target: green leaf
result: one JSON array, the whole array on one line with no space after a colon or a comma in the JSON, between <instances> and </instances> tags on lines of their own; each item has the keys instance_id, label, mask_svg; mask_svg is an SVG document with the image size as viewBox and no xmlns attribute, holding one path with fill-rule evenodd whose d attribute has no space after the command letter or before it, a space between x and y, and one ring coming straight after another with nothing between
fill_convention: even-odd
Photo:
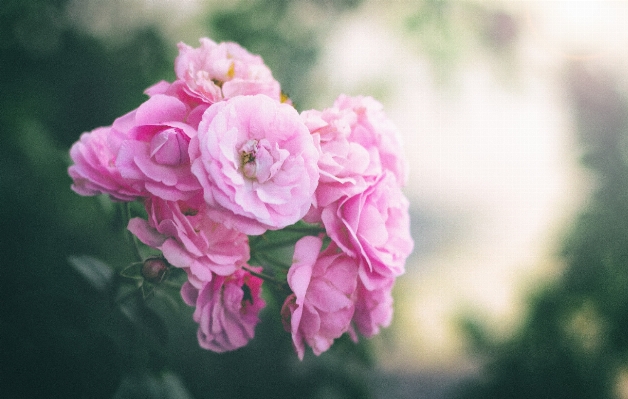
<instances>
[{"instance_id":1,"label":"green leaf","mask_svg":"<svg viewBox=\"0 0 628 399\"><path fill-rule=\"evenodd\" d=\"M119 308L123 315L127 317L143 334L144 332L146 338L154 339L154 342L161 346L167 345L168 339L168 333L166 325L160 315L146 305L144 298L143 299L136 290L136 294L128 297L124 302L119 304Z\"/></svg>"},{"instance_id":2,"label":"green leaf","mask_svg":"<svg viewBox=\"0 0 628 399\"><path fill-rule=\"evenodd\" d=\"M123 380L113 399L142 397L147 398L172 399L192 399L193 397L187 389L181 378L177 375L169 371L159 374L152 373L148 371L145 371L140 374L130 375Z\"/></svg>"},{"instance_id":3,"label":"green leaf","mask_svg":"<svg viewBox=\"0 0 628 399\"><path fill-rule=\"evenodd\" d=\"M114 270L105 263L95 258L84 255L82 256L69 256L68 260L75 270L95 288L100 291L104 291L109 287L114 275Z\"/></svg>"},{"instance_id":4,"label":"green leaf","mask_svg":"<svg viewBox=\"0 0 628 399\"><path fill-rule=\"evenodd\" d=\"M136 280L143 280L143 278L141 274L141 271L143 263L141 262L135 262L130 265L121 271L120 274L124 277L130 278Z\"/></svg>"}]
</instances>

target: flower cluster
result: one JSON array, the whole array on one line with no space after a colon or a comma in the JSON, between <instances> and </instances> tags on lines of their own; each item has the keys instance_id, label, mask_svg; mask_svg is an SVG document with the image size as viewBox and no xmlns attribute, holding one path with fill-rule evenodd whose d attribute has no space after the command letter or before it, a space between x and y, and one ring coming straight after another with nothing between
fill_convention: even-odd
<instances>
[{"instance_id":1,"label":"flower cluster","mask_svg":"<svg viewBox=\"0 0 628 399\"><path fill-rule=\"evenodd\" d=\"M404 264L414 245L409 233L408 202L400 190L407 180L407 169L397 131L378 102L369 97L340 96L329 109L297 112L262 59L234 43L217 43L203 37L197 49L181 43L175 63L176 81L158 83L145 90L149 98L138 108L116 119L112 125L84 133L69 151L73 162L68 171L73 181L72 189L80 195L106 194L116 201L142 201L147 215L129 220L128 229L143 243L161 253L170 266L184 270L188 277L180 292L185 303L195 307L194 319L198 324L198 343L204 348L218 352L237 349L253 338L260 311L265 307L261 286L265 279L282 285L285 299L280 314L300 359L307 344L318 356L343 334L372 336L391 323L392 309L391 291L395 278L404 272ZM292 262L257 262L264 247L251 245L274 232L290 232L288 243L294 250ZM306 233L294 236L295 226L307 226Z\"/></svg>"}]
</instances>

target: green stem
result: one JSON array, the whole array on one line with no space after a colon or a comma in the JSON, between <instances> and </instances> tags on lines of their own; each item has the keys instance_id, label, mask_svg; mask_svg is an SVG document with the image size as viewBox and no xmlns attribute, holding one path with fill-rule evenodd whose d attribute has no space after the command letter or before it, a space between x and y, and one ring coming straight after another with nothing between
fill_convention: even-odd
<instances>
[{"instance_id":1,"label":"green stem","mask_svg":"<svg viewBox=\"0 0 628 399\"><path fill-rule=\"evenodd\" d=\"M299 226L291 225L293 226L288 226L284 228L284 230L297 233L302 233L306 235L317 235L321 233L325 233L326 229L320 226Z\"/></svg>"},{"instance_id":2,"label":"green stem","mask_svg":"<svg viewBox=\"0 0 628 399\"><path fill-rule=\"evenodd\" d=\"M243 266L243 270L244 269L251 274L264 280L278 285L280 286L284 286L286 282L283 282L275 278L264 273L260 273L253 270L246 266Z\"/></svg>"},{"instance_id":3,"label":"green stem","mask_svg":"<svg viewBox=\"0 0 628 399\"><path fill-rule=\"evenodd\" d=\"M262 244L255 244L251 245L251 249L255 251L261 251L271 249L275 249L284 247L294 245L298 239L290 238L292 239L285 239L285 240Z\"/></svg>"}]
</instances>

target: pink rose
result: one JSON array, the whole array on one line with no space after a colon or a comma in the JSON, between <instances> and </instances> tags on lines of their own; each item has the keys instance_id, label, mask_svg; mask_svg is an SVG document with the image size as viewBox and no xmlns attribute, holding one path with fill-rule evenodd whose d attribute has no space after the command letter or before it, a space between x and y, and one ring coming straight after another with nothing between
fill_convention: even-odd
<instances>
[{"instance_id":1,"label":"pink rose","mask_svg":"<svg viewBox=\"0 0 628 399\"><path fill-rule=\"evenodd\" d=\"M190 145L190 156L192 160L192 172L199 180L212 217L230 227L252 235L263 234L267 229L275 230L296 223L307 213L311 205L319 177L317 165L319 154L308 131L295 109L288 105L277 102L264 95L240 96L211 105L204 114L196 137L192 138Z\"/></svg>"},{"instance_id":2,"label":"pink rose","mask_svg":"<svg viewBox=\"0 0 628 399\"><path fill-rule=\"evenodd\" d=\"M184 283L181 290L181 294L184 300L188 305L196 307L193 316L194 320L199 324L197 335L200 347L216 352L222 352L234 350L244 346L254 337L254 330L259 321L258 313L265 307L265 302L261 297L261 290L262 280L241 269L228 276L215 276L209 281L205 282L201 288L197 288L189 282Z\"/></svg>"},{"instance_id":3,"label":"pink rose","mask_svg":"<svg viewBox=\"0 0 628 399\"><path fill-rule=\"evenodd\" d=\"M312 110L304 111L301 115L308 128L312 133L316 143L320 146L321 153L318 164L320 175L319 183L316 193L316 200L318 208L326 206L344 196L352 196L364 190L369 180L375 180L382 172L377 155L374 160L368 150L358 143L350 141L351 127L357 120L355 113L334 108L330 108L323 111Z\"/></svg>"},{"instance_id":4,"label":"pink rose","mask_svg":"<svg viewBox=\"0 0 628 399\"><path fill-rule=\"evenodd\" d=\"M319 255L323 240L317 237L307 236L296 242L293 263L288 273L288 283L293 292L285 301L282 308L282 318L286 331L291 332L294 347L300 359L303 359L306 344L310 346L317 356L331 347L334 340L349 330L354 311L354 305L358 268L356 261L339 251L333 243Z\"/></svg>"},{"instance_id":5,"label":"pink rose","mask_svg":"<svg viewBox=\"0 0 628 399\"><path fill-rule=\"evenodd\" d=\"M349 256L360 259L360 278L365 287L371 290L385 283L389 278L401 275L404 271L406 258L411 254L414 245L410 234L408 209L410 205L398 186L394 175L386 171L379 179L368 187L363 193L337 201L322 210L321 217L327 233Z\"/></svg>"},{"instance_id":6,"label":"pink rose","mask_svg":"<svg viewBox=\"0 0 628 399\"><path fill-rule=\"evenodd\" d=\"M319 145L321 154L319 159L320 179L316 194L315 205L305 219L311 223L320 222L321 213L323 208L343 197L351 197L363 191L386 171L392 172L400 186L405 184L407 164L403 155L398 132L392 123L383 113L381 104L369 97L350 97L342 95L335 101L334 106L321 111L313 110L304 111L301 116Z\"/></svg>"},{"instance_id":7,"label":"pink rose","mask_svg":"<svg viewBox=\"0 0 628 399\"><path fill-rule=\"evenodd\" d=\"M399 132L395 125L385 114L383 110L383 105L371 97L360 96L352 97L341 94L334 103L334 107L342 111L350 111L355 114L356 120L351 126L350 141L358 143L364 147L375 158L376 153L382 168L393 173L399 186L403 186L407 183L408 165L404 155Z\"/></svg>"},{"instance_id":8,"label":"pink rose","mask_svg":"<svg viewBox=\"0 0 628 399\"><path fill-rule=\"evenodd\" d=\"M265 65L261 57L257 55L253 55L236 43L224 42L218 44L207 38L200 38L200 48L193 48L183 43L178 43L179 54L175 61L175 70L177 79L185 82L187 92L209 104L241 95L264 94L276 100L281 100L280 84L272 77L270 69Z\"/></svg>"},{"instance_id":9,"label":"pink rose","mask_svg":"<svg viewBox=\"0 0 628 399\"><path fill-rule=\"evenodd\" d=\"M392 289L394 282L394 278L389 278L379 287L371 291L367 290L362 283L358 282L357 297L355 305L355 312L353 316L353 322L361 334L368 338L378 334L381 327L388 327L392 321L393 311L393 304Z\"/></svg>"},{"instance_id":10,"label":"pink rose","mask_svg":"<svg viewBox=\"0 0 628 399\"><path fill-rule=\"evenodd\" d=\"M185 122L190 110L188 106L175 97L156 93L127 117L132 119L132 123L120 147L115 164L122 177L137 184L142 185L146 191L153 195L170 201L187 200L200 190L200 185L190 170L190 162L188 152L189 140L196 135L196 130Z\"/></svg>"},{"instance_id":11,"label":"pink rose","mask_svg":"<svg viewBox=\"0 0 628 399\"><path fill-rule=\"evenodd\" d=\"M192 96L188 93L186 84L182 81L178 80L172 83L163 80L146 89L144 93L151 97L158 95L165 95L176 98L187 106L190 110L187 114L185 120L186 124L192 127L196 130L201 119L203 112L208 108L209 104L201 101L196 97Z\"/></svg>"},{"instance_id":12,"label":"pink rose","mask_svg":"<svg viewBox=\"0 0 628 399\"><path fill-rule=\"evenodd\" d=\"M167 201L154 197L145 201L148 215L148 221L140 218L134 218L129 221L128 229L145 244L162 251L165 258L174 266L187 269L191 280L198 288L202 282L209 281L214 274L225 276L233 273L240 267L247 262L250 256L249 252L248 237L244 234L228 228L222 224L214 221L207 216L204 203L195 199L187 202L180 202Z\"/></svg>"},{"instance_id":13,"label":"pink rose","mask_svg":"<svg viewBox=\"0 0 628 399\"><path fill-rule=\"evenodd\" d=\"M126 136L112 127L100 127L90 132L82 134L79 140L70 148L70 155L74 164L68 168L68 173L73 180L72 189L80 195L89 196L107 194L113 199L121 201L132 201L138 199L146 194L141 186L133 183L122 177L118 169L114 166L119 148Z\"/></svg>"}]
</instances>

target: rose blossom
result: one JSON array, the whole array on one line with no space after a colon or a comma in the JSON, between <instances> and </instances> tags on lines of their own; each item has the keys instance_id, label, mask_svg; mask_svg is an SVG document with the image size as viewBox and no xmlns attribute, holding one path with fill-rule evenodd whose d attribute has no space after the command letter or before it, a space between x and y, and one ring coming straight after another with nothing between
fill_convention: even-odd
<instances>
[{"instance_id":1,"label":"rose blossom","mask_svg":"<svg viewBox=\"0 0 628 399\"><path fill-rule=\"evenodd\" d=\"M392 289L394 282L394 278L388 278L380 286L371 291L367 290L361 282L358 282L357 295L355 306L355 312L353 316L353 322L361 334L369 338L379 333L380 327L388 327L392 321L393 311L393 304Z\"/></svg>"},{"instance_id":2,"label":"rose blossom","mask_svg":"<svg viewBox=\"0 0 628 399\"><path fill-rule=\"evenodd\" d=\"M285 301L282 310L282 318L286 331L291 332L294 347L300 359L303 359L306 343L310 346L315 354L319 355L330 347L335 339L348 331L354 311L354 299L357 281L358 266L355 260L342 253L333 243L319 255L323 243L320 237L307 236L296 242L293 263L288 273L288 283L293 292Z\"/></svg>"},{"instance_id":3,"label":"rose blossom","mask_svg":"<svg viewBox=\"0 0 628 399\"><path fill-rule=\"evenodd\" d=\"M320 148L321 154L319 159L320 179L316 194L316 202L305 219L311 223L320 222L320 214L323 208L343 197L351 197L365 190L367 186L376 180L386 171L392 172L400 186L405 183L407 165L402 152L399 135L395 127L382 111L382 105L370 97L352 97L341 95L336 100L333 106L322 111L310 110L302 112L301 116Z\"/></svg>"},{"instance_id":4,"label":"rose blossom","mask_svg":"<svg viewBox=\"0 0 628 399\"><path fill-rule=\"evenodd\" d=\"M208 108L209 104L203 102L196 97L190 95L187 91L187 86L183 81L177 80L172 83L162 80L147 88L144 92L147 95L151 97L162 94L167 96L174 97L185 104L190 110L186 117L186 123L195 129L197 129L204 111Z\"/></svg>"},{"instance_id":5,"label":"rose blossom","mask_svg":"<svg viewBox=\"0 0 628 399\"><path fill-rule=\"evenodd\" d=\"M240 269L230 276L215 276L209 281L205 282L201 288L197 288L189 282L184 283L181 290L182 299L189 305L196 307L193 316L194 320L199 324L197 335L200 347L217 352L223 352L237 349L246 345L254 336L254 330L259 321L258 315L261 309L265 307L265 302L261 297L261 291L262 279L252 275L247 271ZM261 271L261 268L250 268L256 271Z\"/></svg>"},{"instance_id":6,"label":"rose blossom","mask_svg":"<svg viewBox=\"0 0 628 399\"><path fill-rule=\"evenodd\" d=\"M390 277L401 275L404 271L405 261L413 249L413 243L409 229L409 204L398 185L394 176L389 172L385 172L379 179L368 187L363 193L337 201L322 210L321 217L327 233L347 255L361 259L360 278L367 289L373 289Z\"/></svg>"},{"instance_id":7,"label":"rose blossom","mask_svg":"<svg viewBox=\"0 0 628 399\"><path fill-rule=\"evenodd\" d=\"M351 196L364 190L368 180L374 180L382 173L377 154L373 157L368 150L358 143L350 141L351 126L355 124L357 119L355 113L334 108L330 108L323 111L311 110L302 112L301 116L320 148L321 153L318 164L320 175L319 184L316 193L317 207L324 207L344 196Z\"/></svg>"},{"instance_id":8,"label":"rose blossom","mask_svg":"<svg viewBox=\"0 0 628 399\"><path fill-rule=\"evenodd\" d=\"M355 114L356 120L351 126L350 141L358 143L370 152L373 159L378 158L382 168L393 173L399 186L403 186L407 183L408 165L404 155L399 132L393 122L385 115L382 104L371 97L358 96L354 97L341 95L334 101L334 107L342 111L349 111Z\"/></svg>"},{"instance_id":9,"label":"rose blossom","mask_svg":"<svg viewBox=\"0 0 628 399\"><path fill-rule=\"evenodd\" d=\"M275 230L296 223L309 211L319 177L317 165L319 154L306 127L293 107L275 101L264 95L240 96L211 105L204 114L196 137L192 138L190 145L190 156L192 160L192 171L200 182L211 216L231 227L252 235L263 234L267 229Z\"/></svg>"},{"instance_id":10,"label":"rose blossom","mask_svg":"<svg viewBox=\"0 0 628 399\"><path fill-rule=\"evenodd\" d=\"M272 77L270 69L265 65L261 57L257 55L253 55L236 43L230 42L216 43L207 38L200 38L200 48L193 48L183 43L178 43L179 53L175 61L175 70L177 79L185 82L188 93L199 98L204 102L210 104L240 95L264 94L276 100L281 100L280 84Z\"/></svg>"},{"instance_id":11,"label":"rose blossom","mask_svg":"<svg viewBox=\"0 0 628 399\"><path fill-rule=\"evenodd\" d=\"M213 274L225 276L233 273L249 260L249 252L248 237L244 234L228 228L222 224L214 221L207 216L204 203L196 199L186 202L179 202L167 201L155 197L145 201L149 220L134 218L129 221L128 229L145 244L162 251L164 256L171 265L188 270L189 279L199 287L198 281L209 281Z\"/></svg>"},{"instance_id":12,"label":"rose blossom","mask_svg":"<svg viewBox=\"0 0 628 399\"><path fill-rule=\"evenodd\" d=\"M200 190L200 185L190 171L190 162L188 152L189 140L196 134L196 130L185 122L190 110L184 103L175 97L156 93L128 116L132 121L132 125L120 147L115 164L122 177L141 185L152 195L171 201L184 200L193 196L196 191Z\"/></svg>"},{"instance_id":13,"label":"rose blossom","mask_svg":"<svg viewBox=\"0 0 628 399\"><path fill-rule=\"evenodd\" d=\"M123 178L118 169L114 166L119 148L125 136L114 127L101 127L81 135L80 140L73 144L70 150L70 155L74 164L68 168L68 173L73 180L72 189L80 195L89 196L107 194L113 199L121 201L132 201L145 195L142 187Z\"/></svg>"}]
</instances>

